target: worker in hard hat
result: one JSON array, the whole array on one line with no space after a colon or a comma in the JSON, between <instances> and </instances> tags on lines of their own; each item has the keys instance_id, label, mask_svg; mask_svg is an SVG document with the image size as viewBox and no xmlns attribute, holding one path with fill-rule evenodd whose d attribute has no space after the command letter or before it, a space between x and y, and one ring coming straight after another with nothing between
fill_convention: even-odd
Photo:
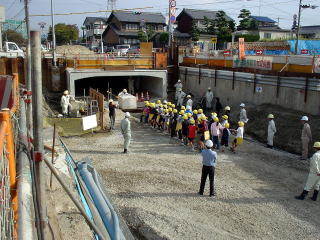
<instances>
[{"instance_id":1,"label":"worker in hard hat","mask_svg":"<svg viewBox=\"0 0 320 240\"><path fill-rule=\"evenodd\" d=\"M114 99L110 99L109 101L109 105L108 106L109 110L110 126L110 130L114 130L115 121L116 115L116 107L117 107L113 100Z\"/></svg>"},{"instance_id":2,"label":"worker in hard hat","mask_svg":"<svg viewBox=\"0 0 320 240\"><path fill-rule=\"evenodd\" d=\"M178 88L177 97L177 108L182 106L184 101L184 99L186 95L182 90L181 87L179 90Z\"/></svg>"},{"instance_id":3,"label":"worker in hard hat","mask_svg":"<svg viewBox=\"0 0 320 240\"><path fill-rule=\"evenodd\" d=\"M211 124L211 128L210 130L212 138L214 148L218 149L219 151L220 147L220 142L219 138L221 135L221 131L222 133L223 128L220 123L218 117L216 117L212 120L215 121Z\"/></svg>"},{"instance_id":4,"label":"worker in hard hat","mask_svg":"<svg viewBox=\"0 0 320 240\"><path fill-rule=\"evenodd\" d=\"M223 109L222 105L220 101L220 98L217 97L216 100L215 109L218 117L220 117L221 110Z\"/></svg>"},{"instance_id":5,"label":"worker in hard hat","mask_svg":"<svg viewBox=\"0 0 320 240\"><path fill-rule=\"evenodd\" d=\"M240 106L240 118L239 120L245 123L247 123L249 119L247 117L247 113L245 107L246 107L244 103L241 103Z\"/></svg>"},{"instance_id":6,"label":"worker in hard hat","mask_svg":"<svg viewBox=\"0 0 320 240\"><path fill-rule=\"evenodd\" d=\"M195 120L193 119L192 118L189 122L188 131L188 136L187 134L189 145L190 145L192 150L194 151L195 150L194 145L194 140L196 137L196 133L197 135L196 131L197 131L195 124Z\"/></svg>"},{"instance_id":7,"label":"worker in hard hat","mask_svg":"<svg viewBox=\"0 0 320 240\"><path fill-rule=\"evenodd\" d=\"M70 101L71 97L68 90L65 90L63 93L62 97L61 98L60 104L62 109L62 113L63 117L65 117L69 116L69 113L71 109L71 105Z\"/></svg>"},{"instance_id":8,"label":"worker in hard hat","mask_svg":"<svg viewBox=\"0 0 320 240\"><path fill-rule=\"evenodd\" d=\"M191 95L187 95L187 99L186 106L188 110L192 111L193 103L193 101Z\"/></svg>"},{"instance_id":9,"label":"worker in hard hat","mask_svg":"<svg viewBox=\"0 0 320 240\"><path fill-rule=\"evenodd\" d=\"M128 149L130 144L131 138L131 124L129 119L131 115L129 114L131 113L127 112L125 113L125 117L121 122L120 126L121 132L124 138L124 152L122 153L128 153Z\"/></svg>"},{"instance_id":10,"label":"worker in hard hat","mask_svg":"<svg viewBox=\"0 0 320 240\"><path fill-rule=\"evenodd\" d=\"M128 95L127 91L128 90L124 89L117 95L120 97L127 95Z\"/></svg>"},{"instance_id":11,"label":"worker in hard hat","mask_svg":"<svg viewBox=\"0 0 320 240\"><path fill-rule=\"evenodd\" d=\"M177 102L178 98L178 92L180 88L182 91L183 86L181 80L179 79L178 81L174 86L176 90L175 93L175 99Z\"/></svg>"},{"instance_id":12,"label":"worker in hard hat","mask_svg":"<svg viewBox=\"0 0 320 240\"><path fill-rule=\"evenodd\" d=\"M274 120L274 115L272 114L268 114L267 119L268 117L268 130L267 143L267 147L269 148L273 148L273 142L274 136L276 132L276 128Z\"/></svg>"},{"instance_id":13,"label":"worker in hard hat","mask_svg":"<svg viewBox=\"0 0 320 240\"><path fill-rule=\"evenodd\" d=\"M311 199L316 202L320 187L320 142L315 142L313 146L316 151L310 159L310 166L308 178L303 191L300 196L296 196L295 198L299 200L304 200L305 198L312 189L314 189L313 197Z\"/></svg>"},{"instance_id":14,"label":"worker in hard hat","mask_svg":"<svg viewBox=\"0 0 320 240\"><path fill-rule=\"evenodd\" d=\"M205 143L205 148L201 151L202 159L202 165L203 163L201 178L200 188L198 193L199 195L203 195L206 181L208 174L209 176L209 180L210 190L209 195L210 197L214 197L215 193L214 192L214 175L215 169L217 162L217 154L216 152L212 150L213 144L212 140L207 140Z\"/></svg>"},{"instance_id":15,"label":"worker in hard hat","mask_svg":"<svg viewBox=\"0 0 320 240\"><path fill-rule=\"evenodd\" d=\"M307 116L303 116L301 119L301 123L303 124L303 127L301 135L302 147L302 151L301 160L305 160L308 158L308 154L309 142L312 141L312 135L310 126L308 123L309 119Z\"/></svg>"},{"instance_id":16,"label":"worker in hard hat","mask_svg":"<svg viewBox=\"0 0 320 240\"><path fill-rule=\"evenodd\" d=\"M236 135L236 137L232 143L232 145L230 149L231 151L235 153L236 148L243 143L244 129L244 122L240 121L239 120L238 125L239 126L236 130L234 129L229 130L234 134Z\"/></svg>"},{"instance_id":17,"label":"worker in hard hat","mask_svg":"<svg viewBox=\"0 0 320 240\"><path fill-rule=\"evenodd\" d=\"M206 105L206 111L209 111L213 109L213 101L214 97L213 93L211 89L211 87L208 87L207 91L205 95Z\"/></svg>"},{"instance_id":18,"label":"worker in hard hat","mask_svg":"<svg viewBox=\"0 0 320 240\"><path fill-rule=\"evenodd\" d=\"M231 134L229 128L230 126L228 122L226 124L225 122L222 132L221 141L221 145L220 143L222 150L220 151L224 152L225 148L227 148L228 147L229 137Z\"/></svg>"}]
</instances>

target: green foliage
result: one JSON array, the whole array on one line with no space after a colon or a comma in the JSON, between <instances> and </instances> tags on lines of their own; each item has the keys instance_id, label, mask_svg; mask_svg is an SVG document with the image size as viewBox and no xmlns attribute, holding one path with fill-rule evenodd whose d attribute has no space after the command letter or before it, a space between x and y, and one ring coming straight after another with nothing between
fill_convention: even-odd
<instances>
[{"instance_id":1,"label":"green foliage","mask_svg":"<svg viewBox=\"0 0 320 240\"><path fill-rule=\"evenodd\" d=\"M138 33L138 38L140 42L148 42L153 35L154 35L155 31L149 27L147 27L146 31L144 31L140 29Z\"/></svg>"},{"instance_id":2,"label":"green foliage","mask_svg":"<svg viewBox=\"0 0 320 240\"><path fill-rule=\"evenodd\" d=\"M206 33L212 35L216 35L219 43L231 41L232 32L234 32L235 28L235 22L232 20L228 20L224 11L219 11L216 15L216 19L212 20L210 20L206 18L204 18L204 24L206 28Z\"/></svg>"},{"instance_id":3,"label":"green foliage","mask_svg":"<svg viewBox=\"0 0 320 240\"><path fill-rule=\"evenodd\" d=\"M253 30L257 29L257 25L256 21L250 18L251 14L249 10L245 9L241 9L238 18L240 18L239 24L237 28L239 30Z\"/></svg>"},{"instance_id":4,"label":"green foliage","mask_svg":"<svg viewBox=\"0 0 320 240\"><path fill-rule=\"evenodd\" d=\"M19 46L24 45L26 41L27 40L23 38L22 34L13 30L9 30L11 29L4 31L3 31L2 35L2 39L5 41L14 42Z\"/></svg>"},{"instance_id":5,"label":"green foliage","mask_svg":"<svg viewBox=\"0 0 320 240\"><path fill-rule=\"evenodd\" d=\"M163 46L167 45L169 40L169 36L168 32L162 32L160 35L159 40L162 45Z\"/></svg>"},{"instance_id":6,"label":"green foliage","mask_svg":"<svg viewBox=\"0 0 320 240\"><path fill-rule=\"evenodd\" d=\"M63 23L59 23L55 25L55 29L56 41L57 45L62 45L67 44L74 40L78 40L79 36L79 30L77 26L75 25L68 25ZM48 39L50 41L52 41L52 29L51 27L49 28Z\"/></svg>"},{"instance_id":7,"label":"green foliage","mask_svg":"<svg viewBox=\"0 0 320 240\"><path fill-rule=\"evenodd\" d=\"M245 42L254 42L259 41L260 37L260 35L256 34L245 34L241 35L236 35L235 37L235 41L238 41L239 38L244 38L245 40Z\"/></svg>"},{"instance_id":8,"label":"green foliage","mask_svg":"<svg viewBox=\"0 0 320 240\"><path fill-rule=\"evenodd\" d=\"M191 34L191 38L193 42L197 42L199 39L200 35L200 31L195 22L192 23L192 28L190 34Z\"/></svg>"}]
</instances>

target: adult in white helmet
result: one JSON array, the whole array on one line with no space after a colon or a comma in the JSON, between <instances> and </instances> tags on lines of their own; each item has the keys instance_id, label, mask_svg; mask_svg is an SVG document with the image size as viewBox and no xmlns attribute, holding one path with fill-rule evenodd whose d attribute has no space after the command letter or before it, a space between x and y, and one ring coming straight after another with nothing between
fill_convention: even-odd
<instances>
[{"instance_id":1,"label":"adult in white helmet","mask_svg":"<svg viewBox=\"0 0 320 240\"><path fill-rule=\"evenodd\" d=\"M307 116L303 116L301 119L301 122L303 125L301 136L302 146L302 151L301 160L306 160L308 157L308 152L309 142L312 141L312 135L310 126L308 123L309 119Z\"/></svg>"},{"instance_id":2,"label":"adult in white helmet","mask_svg":"<svg viewBox=\"0 0 320 240\"><path fill-rule=\"evenodd\" d=\"M191 97L191 95L187 95L187 100L186 105L187 109L189 106L189 108L192 112L193 101Z\"/></svg>"},{"instance_id":3,"label":"adult in white helmet","mask_svg":"<svg viewBox=\"0 0 320 240\"><path fill-rule=\"evenodd\" d=\"M316 202L320 187L320 142L315 142L313 146L317 152L311 157L310 162L310 166L308 178L303 191L300 196L296 196L295 198L299 200L304 200L310 190L314 189L313 197L311 199Z\"/></svg>"},{"instance_id":4,"label":"adult in white helmet","mask_svg":"<svg viewBox=\"0 0 320 240\"><path fill-rule=\"evenodd\" d=\"M181 87L179 90L178 88L177 99L177 103L176 105L181 107L183 104L184 99L186 95L182 90Z\"/></svg>"},{"instance_id":5,"label":"adult in white helmet","mask_svg":"<svg viewBox=\"0 0 320 240\"><path fill-rule=\"evenodd\" d=\"M66 117L69 115L69 111L71 107L70 101L71 97L68 90L65 90L63 93L62 97L61 98L60 104L62 109L62 114L65 118Z\"/></svg>"},{"instance_id":6,"label":"adult in white helmet","mask_svg":"<svg viewBox=\"0 0 320 240\"><path fill-rule=\"evenodd\" d=\"M174 86L176 90L175 93L175 99L177 102L178 98L178 93L179 89L182 89L183 87L181 80L179 79L178 81Z\"/></svg>"},{"instance_id":7,"label":"adult in white helmet","mask_svg":"<svg viewBox=\"0 0 320 240\"><path fill-rule=\"evenodd\" d=\"M210 189L210 193L209 193L211 197L214 197L214 176L215 168L217 160L217 153L211 149L213 147L213 143L210 139L205 142L205 147L206 148L201 151L202 157L202 165L203 163L202 171L200 187L198 194L203 195L204 191L205 184L207 176L209 175Z\"/></svg>"},{"instance_id":8,"label":"adult in white helmet","mask_svg":"<svg viewBox=\"0 0 320 240\"><path fill-rule=\"evenodd\" d=\"M121 132L124 138L124 152L122 152L127 154L131 139L131 124L129 119L131 115L129 114L131 113L127 112L125 113L125 117L121 122L120 126Z\"/></svg>"},{"instance_id":9,"label":"adult in white helmet","mask_svg":"<svg viewBox=\"0 0 320 240\"><path fill-rule=\"evenodd\" d=\"M127 89L123 89L118 95L120 97L124 95L125 95L129 94L127 93Z\"/></svg>"},{"instance_id":10,"label":"adult in white helmet","mask_svg":"<svg viewBox=\"0 0 320 240\"><path fill-rule=\"evenodd\" d=\"M244 103L241 103L240 106L240 118L239 120L245 123L249 122L248 121L247 114L245 107L246 107Z\"/></svg>"},{"instance_id":11,"label":"adult in white helmet","mask_svg":"<svg viewBox=\"0 0 320 240\"><path fill-rule=\"evenodd\" d=\"M205 95L206 105L206 111L210 111L213 107L213 102L214 96L212 90L211 92L211 87L208 87L207 91Z\"/></svg>"},{"instance_id":12,"label":"adult in white helmet","mask_svg":"<svg viewBox=\"0 0 320 240\"><path fill-rule=\"evenodd\" d=\"M274 120L274 115L269 113L267 117L269 122L268 123L268 130L267 143L267 147L269 148L273 148L273 143L274 135L276 132L276 128Z\"/></svg>"}]
</instances>

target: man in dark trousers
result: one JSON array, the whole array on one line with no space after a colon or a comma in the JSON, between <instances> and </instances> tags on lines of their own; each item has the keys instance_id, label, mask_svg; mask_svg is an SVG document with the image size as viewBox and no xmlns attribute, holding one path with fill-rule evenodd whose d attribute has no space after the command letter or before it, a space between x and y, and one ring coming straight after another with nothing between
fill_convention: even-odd
<instances>
[{"instance_id":1,"label":"man in dark trousers","mask_svg":"<svg viewBox=\"0 0 320 240\"><path fill-rule=\"evenodd\" d=\"M110 126L110 130L114 130L115 120L116 115L116 111L115 110L117 106L114 103L112 99L110 99L109 102L109 110Z\"/></svg>"},{"instance_id":2,"label":"man in dark trousers","mask_svg":"<svg viewBox=\"0 0 320 240\"><path fill-rule=\"evenodd\" d=\"M200 186L199 195L203 195L207 175L209 175L210 187L210 197L214 197L214 173L217 160L217 153L211 149L213 147L213 143L210 139L205 142L205 148L201 152L203 160L202 161L203 165L202 170L201 182Z\"/></svg>"}]
</instances>

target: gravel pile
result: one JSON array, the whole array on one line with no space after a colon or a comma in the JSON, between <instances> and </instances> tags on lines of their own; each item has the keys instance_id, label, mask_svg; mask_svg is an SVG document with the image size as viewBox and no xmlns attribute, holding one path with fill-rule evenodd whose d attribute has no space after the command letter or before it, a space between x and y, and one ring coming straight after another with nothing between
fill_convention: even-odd
<instances>
[{"instance_id":1,"label":"gravel pile","mask_svg":"<svg viewBox=\"0 0 320 240\"><path fill-rule=\"evenodd\" d=\"M59 54L92 54L95 53L91 51L87 48L83 46L79 45L64 45L62 46L58 46L56 49L56 53Z\"/></svg>"},{"instance_id":2,"label":"gravel pile","mask_svg":"<svg viewBox=\"0 0 320 240\"><path fill-rule=\"evenodd\" d=\"M319 203L308 200L302 201L295 200L294 196L301 193L308 170L308 163L298 161L296 156L283 152L267 149L257 143L245 141L236 154L229 152L222 153L218 152L218 163L215 180L217 197L213 199L208 197L208 181L205 190L205 196L198 196L201 171L201 158L200 154L192 152L186 147L169 143L169 137L158 132L148 126L141 125L132 121L133 129L131 151L129 155L123 155L122 136L118 130L108 134L100 134L69 138L65 140L74 157L78 160L88 157L93 159L93 164L101 175L105 185L129 227L137 239L315 239L319 239L320 233ZM119 128L119 117L115 126Z\"/></svg>"}]
</instances>

